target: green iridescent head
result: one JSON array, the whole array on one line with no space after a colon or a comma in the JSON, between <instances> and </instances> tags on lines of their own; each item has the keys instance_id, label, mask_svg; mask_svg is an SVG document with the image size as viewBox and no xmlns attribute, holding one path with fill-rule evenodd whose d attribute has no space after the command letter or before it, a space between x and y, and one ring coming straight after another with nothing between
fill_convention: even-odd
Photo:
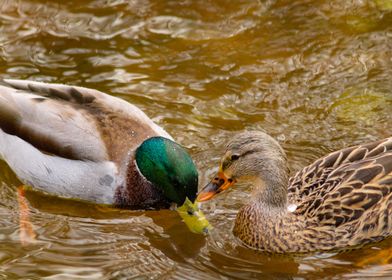
<instances>
[{"instance_id":1,"label":"green iridescent head","mask_svg":"<svg viewBox=\"0 0 392 280\"><path fill-rule=\"evenodd\" d=\"M187 197L192 201L195 201L198 185L198 173L194 163L189 155L182 146L171 140L161 137L154 137L148 139L141 144L136 151L136 162L140 171L155 187L160 188L167 199L172 202L182 205Z\"/></svg>"}]
</instances>

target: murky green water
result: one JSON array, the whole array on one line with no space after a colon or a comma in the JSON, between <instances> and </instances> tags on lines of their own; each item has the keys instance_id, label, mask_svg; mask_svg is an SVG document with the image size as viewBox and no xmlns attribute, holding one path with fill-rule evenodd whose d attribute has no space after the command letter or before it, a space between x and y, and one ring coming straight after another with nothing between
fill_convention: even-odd
<instances>
[{"instance_id":1,"label":"murky green water","mask_svg":"<svg viewBox=\"0 0 392 280\"><path fill-rule=\"evenodd\" d=\"M202 185L214 173L225 142L234 134L245 129L264 129L281 141L288 154L291 168L295 171L328 152L347 146L390 136L392 128L392 4L390 0L338 1L292 0L278 1L230 0L200 1L105 0L85 1L0 0L0 77L6 77L72 84L95 88L122 98L137 105L189 149L198 166ZM27 246L20 245L16 188L20 183L4 162L0 162L0 278L47 279L174 279L327 278L392 277L392 263L387 252L380 258L375 254L392 246L389 240L353 252L322 254L293 258L265 255L242 247L231 234L231 228L236 212L249 195L243 186L219 197L206 205L205 211L215 230L207 238L188 231L174 211L147 212L106 209L92 205L51 198L32 192L27 194L38 242Z\"/></svg>"}]
</instances>

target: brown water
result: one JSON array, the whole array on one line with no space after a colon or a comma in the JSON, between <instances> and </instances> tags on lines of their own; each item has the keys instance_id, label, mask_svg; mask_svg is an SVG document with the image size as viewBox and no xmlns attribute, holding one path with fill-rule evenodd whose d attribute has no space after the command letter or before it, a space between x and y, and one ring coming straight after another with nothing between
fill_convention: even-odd
<instances>
[{"instance_id":1,"label":"brown water","mask_svg":"<svg viewBox=\"0 0 392 280\"><path fill-rule=\"evenodd\" d=\"M0 77L6 77L72 84L95 88L122 98L137 105L189 149L199 168L201 184L205 184L215 171L225 142L234 134L245 129L264 129L281 141L288 154L291 168L295 171L328 152L350 145L380 139L392 134L392 2L388 0L320 1L313 0L256 1L252 0L178 1L129 0L84 1L0 0ZM392 247L390 240L347 253L328 253L297 257L270 256L243 248L230 232L237 211L249 196L246 187L239 187L220 196L205 207L205 211L215 230L207 237L190 233L175 212L169 210L150 212L107 209L93 205L52 198L32 192L27 193L37 238L37 243L24 246L20 244L16 188L20 183L4 162L0 162L0 278L47 279L176 279L327 278L392 277L392 261L385 250Z\"/></svg>"}]
</instances>

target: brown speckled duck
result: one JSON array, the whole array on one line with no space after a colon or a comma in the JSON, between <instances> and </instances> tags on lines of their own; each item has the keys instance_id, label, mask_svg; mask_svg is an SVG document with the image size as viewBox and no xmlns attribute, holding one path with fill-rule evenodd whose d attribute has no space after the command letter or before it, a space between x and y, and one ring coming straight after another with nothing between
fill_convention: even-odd
<instances>
[{"instance_id":1,"label":"brown speckled duck","mask_svg":"<svg viewBox=\"0 0 392 280\"><path fill-rule=\"evenodd\" d=\"M31 186L35 189L54 195L97 203L137 209L156 208L167 208L172 203L182 204L187 196L191 201L196 198L198 176L196 168L190 156L182 146L174 142L171 136L149 118L137 107L123 100L95 90L81 87L19 80L0 80L0 159L6 161L22 182Z\"/></svg>"},{"instance_id":2,"label":"brown speckled duck","mask_svg":"<svg viewBox=\"0 0 392 280\"><path fill-rule=\"evenodd\" d=\"M238 182L250 182L254 188L250 201L238 213L233 230L234 234L246 245L255 249L276 253L303 253L339 249L346 247L363 245L381 240L392 235L392 138L348 148L334 152L316 161L289 178L285 154L278 142L264 132L248 131L234 137L229 143L221 162L218 174L198 195L198 201L205 201Z\"/></svg>"}]
</instances>

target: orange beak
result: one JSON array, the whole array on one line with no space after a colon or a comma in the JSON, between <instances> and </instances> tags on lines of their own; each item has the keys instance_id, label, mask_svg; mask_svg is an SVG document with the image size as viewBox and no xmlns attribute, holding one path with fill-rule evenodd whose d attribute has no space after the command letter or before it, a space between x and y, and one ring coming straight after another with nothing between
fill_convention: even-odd
<instances>
[{"instance_id":1,"label":"orange beak","mask_svg":"<svg viewBox=\"0 0 392 280\"><path fill-rule=\"evenodd\" d=\"M227 178L223 172L219 171L215 177L199 192L197 199L200 202L209 200L215 196L217 194L227 189L235 183L236 181L230 178Z\"/></svg>"}]
</instances>

